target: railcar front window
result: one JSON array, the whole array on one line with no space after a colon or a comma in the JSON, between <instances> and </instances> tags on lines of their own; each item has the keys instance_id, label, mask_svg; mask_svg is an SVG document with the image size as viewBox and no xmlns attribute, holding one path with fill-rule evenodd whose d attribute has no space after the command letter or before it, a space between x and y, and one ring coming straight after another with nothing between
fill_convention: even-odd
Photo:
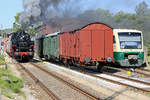
<instances>
[{"instance_id":1,"label":"railcar front window","mask_svg":"<svg viewBox=\"0 0 150 100\"><path fill-rule=\"evenodd\" d=\"M118 33L118 34L120 42L120 48L123 49L141 49L142 48L142 44L141 33L129 32L122 32Z\"/></svg>"}]
</instances>

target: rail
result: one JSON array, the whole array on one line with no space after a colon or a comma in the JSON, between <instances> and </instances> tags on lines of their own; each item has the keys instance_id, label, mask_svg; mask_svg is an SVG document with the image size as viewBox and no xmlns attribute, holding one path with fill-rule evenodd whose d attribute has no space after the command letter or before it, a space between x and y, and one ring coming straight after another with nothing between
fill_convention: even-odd
<instances>
[{"instance_id":1,"label":"rail","mask_svg":"<svg viewBox=\"0 0 150 100\"><path fill-rule=\"evenodd\" d=\"M98 75L91 74L87 72L84 72L80 70L76 70L76 69L71 69L65 66L60 66L72 70L79 72L79 73L82 73L99 79L102 79L102 80L108 81L112 83L114 83L119 85L126 86L126 87L135 88L136 89L144 92L150 92L150 90L147 89L144 89L144 88L139 88L140 87L132 86L133 85L125 84L126 83L118 82L118 81L114 81L114 80L108 79L103 77L105 77L97 76ZM142 83L142 84L150 85L149 83L143 81L135 80L135 79L131 79L132 81L138 82L138 83ZM120 78L128 79L129 80L129 79L122 76L122 77L120 76ZM112 73L111 75L116 76L117 77L117 75L113 75ZM35 66L36 64L34 64ZM106 74L106 73L105 73ZM109 74L110 75L110 74ZM118 76L119 77L119 76Z\"/></svg>"},{"instance_id":2,"label":"rail","mask_svg":"<svg viewBox=\"0 0 150 100\"><path fill-rule=\"evenodd\" d=\"M101 99L96 97L91 94L90 94L84 90L81 89L70 83L55 75L43 68L38 65L37 65L33 63L29 63L32 65L37 68L38 68L49 75L53 77L62 82L73 89L84 95L88 97L92 100L101 100Z\"/></svg>"},{"instance_id":3,"label":"rail","mask_svg":"<svg viewBox=\"0 0 150 100\"><path fill-rule=\"evenodd\" d=\"M22 65L19 63L18 62L17 66L22 68L34 81L34 82L40 86L51 98L53 100L60 100L59 97L58 97L48 88L42 83L44 82L42 82L37 78L28 70Z\"/></svg>"}]
</instances>

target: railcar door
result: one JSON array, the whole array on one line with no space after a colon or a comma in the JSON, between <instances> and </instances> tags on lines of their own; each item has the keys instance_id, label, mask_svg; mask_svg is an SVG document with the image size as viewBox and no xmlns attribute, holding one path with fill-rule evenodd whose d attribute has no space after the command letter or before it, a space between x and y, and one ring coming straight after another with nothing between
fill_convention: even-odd
<instances>
[{"instance_id":1,"label":"railcar door","mask_svg":"<svg viewBox=\"0 0 150 100\"><path fill-rule=\"evenodd\" d=\"M80 32L80 36L79 41L80 39L80 43L79 46L80 44L79 50L80 48L80 58L81 62L88 60L86 61L89 62L87 61L91 59L92 53L90 52L92 52L91 48L92 50L91 45L91 41L92 43L91 38L91 31L89 30L83 30L81 31Z\"/></svg>"},{"instance_id":2,"label":"railcar door","mask_svg":"<svg viewBox=\"0 0 150 100\"><path fill-rule=\"evenodd\" d=\"M92 60L97 61L99 61L104 60L105 56L105 31L103 30L93 30L91 31L92 37Z\"/></svg>"}]
</instances>

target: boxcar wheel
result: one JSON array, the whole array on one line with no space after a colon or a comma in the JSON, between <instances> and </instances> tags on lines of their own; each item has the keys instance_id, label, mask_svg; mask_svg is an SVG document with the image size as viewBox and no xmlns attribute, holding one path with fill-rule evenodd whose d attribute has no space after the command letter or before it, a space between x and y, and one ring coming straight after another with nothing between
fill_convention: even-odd
<instances>
[{"instance_id":1,"label":"boxcar wheel","mask_svg":"<svg viewBox=\"0 0 150 100\"><path fill-rule=\"evenodd\" d=\"M100 63L96 64L96 66L97 69L95 69L99 72L102 72L103 70L104 64L103 63Z\"/></svg>"},{"instance_id":2,"label":"boxcar wheel","mask_svg":"<svg viewBox=\"0 0 150 100\"><path fill-rule=\"evenodd\" d=\"M44 57L46 61L48 60L48 56L46 54Z\"/></svg>"}]
</instances>

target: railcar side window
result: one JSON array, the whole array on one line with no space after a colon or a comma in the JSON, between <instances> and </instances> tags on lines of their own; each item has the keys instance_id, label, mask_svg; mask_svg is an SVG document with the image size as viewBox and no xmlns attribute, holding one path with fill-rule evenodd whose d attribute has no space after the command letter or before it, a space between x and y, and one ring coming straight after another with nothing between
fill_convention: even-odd
<instances>
[{"instance_id":1,"label":"railcar side window","mask_svg":"<svg viewBox=\"0 0 150 100\"><path fill-rule=\"evenodd\" d=\"M113 43L116 43L115 36L113 36Z\"/></svg>"}]
</instances>

